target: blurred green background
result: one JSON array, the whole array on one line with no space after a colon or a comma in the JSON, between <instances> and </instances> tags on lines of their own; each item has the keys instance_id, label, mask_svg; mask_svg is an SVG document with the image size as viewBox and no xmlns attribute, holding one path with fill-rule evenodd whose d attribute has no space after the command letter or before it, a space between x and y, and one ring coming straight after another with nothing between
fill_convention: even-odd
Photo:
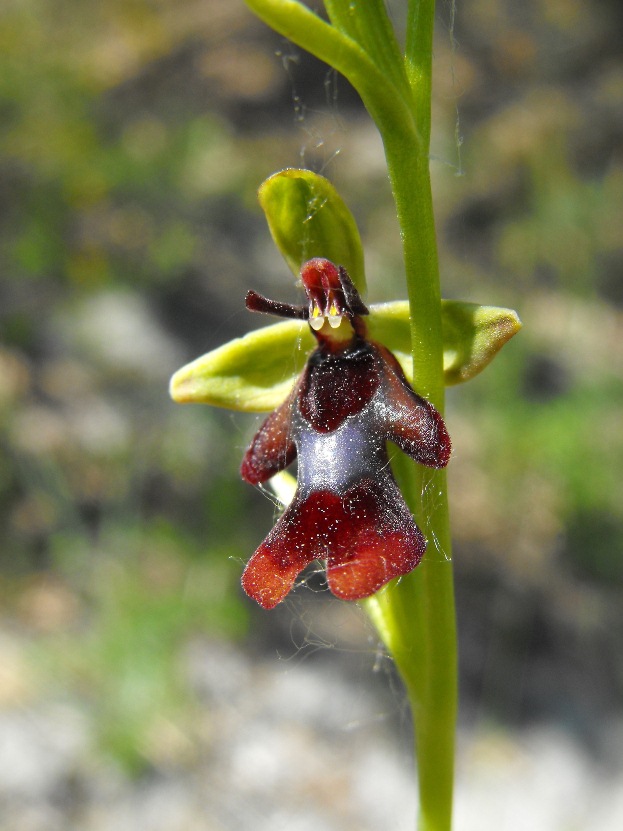
<instances>
[{"instance_id":1,"label":"blurred green background","mask_svg":"<svg viewBox=\"0 0 623 831\"><path fill-rule=\"evenodd\" d=\"M378 136L349 84L254 20L239 0L3 0L0 16L0 706L4 718L63 704L88 724L90 764L112 764L124 781L137 782L149 772L192 765L203 739L196 730L202 704L189 678L186 656L194 643L224 644L239 654L269 654L292 641L291 625L303 615L297 601L268 616L252 606L239 589L240 570L275 516L270 501L238 480L238 462L257 419L206 408L174 406L167 397L168 376L183 363L262 322L244 311L243 294L250 287L292 301L298 292L273 246L254 194L261 181L282 166L308 166L330 177L355 214L365 241L370 302L403 297L400 244ZM603 762L620 757L623 679L623 429L623 8L617 0L463 1L456 7L439 3L432 163L444 296L517 308L525 327L481 377L449 392L448 420L455 447L450 472L461 652L462 724L557 724ZM371 636L365 622L317 593L304 615L334 615L353 643L368 645ZM15 807L10 829L54 827L23 824ZM399 27L402 6L391 3ZM77 827L92 828L81 814Z\"/></svg>"}]
</instances>

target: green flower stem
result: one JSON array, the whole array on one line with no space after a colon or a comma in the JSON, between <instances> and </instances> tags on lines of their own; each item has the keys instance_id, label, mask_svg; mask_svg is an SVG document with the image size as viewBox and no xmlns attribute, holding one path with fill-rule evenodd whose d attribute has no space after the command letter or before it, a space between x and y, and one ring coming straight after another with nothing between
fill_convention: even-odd
<instances>
[{"instance_id":1,"label":"green flower stem","mask_svg":"<svg viewBox=\"0 0 623 831\"><path fill-rule=\"evenodd\" d=\"M427 552L421 564L415 571L364 602L368 613L388 648L405 683L413 715L420 798L419 831L446 831L451 828L456 708L456 644L452 564L449 558L449 541L444 471L432 473L419 470L406 458L397 455L393 464L405 496L429 540Z\"/></svg>"},{"instance_id":2,"label":"green flower stem","mask_svg":"<svg viewBox=\"0 0 623 831\"><path fill-rule=\"evenodd\" d=\"M395 466L399 482L418 523L430 540L424 560L416 570L369 602L369 612L392 654L405 683L413 713L420 799L419 831L449 831L452 824L455 737L458 694L456 628L450 531L445 471L430 472L401 457ZM420 0L409 4L405 63L413 100L413 121L404 123L400 132L377 121L383 139L402 237L410 314L415 387L444 412L443 348L440 283L429 167L431 112L432 47L434 15L434 0ZM416 136L411 125L418 127Z\"/></svg>"},{"instance_id":3,"label":"green flower stem","mask_svg":"<svg viewBox=\"0 0 623 831\"><path fill-rule=\"evenodd\" d=\"M402 236L410 312L415 387L442 411L444 402L443 351L439 274L429 169L429 156L434 0L409 0L404 63L381 0L325 0L331 23L326 23L297 0L247 0L247 4L274 29L336 68L353 83L381 133ZM430 541L423 563L410 575L390 585L365 603L404 680L414 717L420 799L419 831L448 831L451 827L455 729L457 702L456 633L446 479L443 471L430 472L401 458L395 467L408 504Z\"/></svg>"},{"instance_id":4,"label":"green flower stem","mask_svg":"<svg viewBox=\"0 0 623 831\"><path fill-rule=\"evenodd\" d=\"M447 831L451 828L457 698L457 646L450 531L445 470L432 473L400 456L395 467L402 489L420 527L424 529L429 541L427 553L419 568L368 602L368 609L405 682L413 714L420 794L419 831ZM415 387L444 412L443 350L440 284L429 166L431 108L432 48L434 4L431 0L420 0L409 4L405 65L412 93L412 119L404 120L397 131L395 125L376 119L382 137L402 235L410 314Z\"/></svg>"}]
</instances>

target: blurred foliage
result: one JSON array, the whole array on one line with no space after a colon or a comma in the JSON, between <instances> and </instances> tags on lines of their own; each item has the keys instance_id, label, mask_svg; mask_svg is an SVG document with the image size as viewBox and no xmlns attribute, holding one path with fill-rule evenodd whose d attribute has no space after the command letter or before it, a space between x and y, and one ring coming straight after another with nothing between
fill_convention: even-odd
<instances>
[{"instance_id":1,"label":"blurred foliage","mask_svg":"<svg viewBox=\"0 0 623 831\"><path fill-rule=\"evenodd\" d=\"M37 666L47 673L48 695L74 688L91 701L103 745L131 770L155 759L148 740L156 725L188 711L188 692L181 668L175 669L180 646L196 632L239 637L245 630L246 613L236 590L239 562L252 545L252 534L240 528L240 496L232 487L238 455L225 436L226 422L201 411L179 412L166 398L168 375L187 353L163 323L173 302L164 287L175 280L192 282L210 252L210 217L244 213L245 185L252 195L261 176L252 157L232 153L231 124L205 106L206 87L220 83L222 73L204 62L208 47L218 50L245 14L243 8L227 14L227 4L188 2L34 2L4 4L0 17L0 237L2 270L0 328L0 551L5 609L39 638ZM250 79L254 93L272 78ZM187 326L181 318L170 328Z\"/></svg>"},{"instance_id":2,"label":"blurred foliage","mask_svg":"<svg viewBox=\"0 0 623 831\"><path fill-rule=\"evenodd\" d=\"M78 690L91 712L102 749L112 755L130 772L139 772L148 764L166 767L179 762L178 755L191 753L195 739L193 725L196 714L181 656L192 638L205 636L237 638L246 630L246 618L232 590L238 581L238 566L228 559L229 550L210 550L208 560L205 547L179 530L157 523L152 526L123 528L115 524L105 536L96 560L80 538L56 540L60 562L90 562L78 604L73 609L73 627L61 626L55 636L50 636L40 610L39 619L46 633L31 652L40 675L57 695L68 683ZM84 633L77 625L78 613L90 618ZM45 604L46 582L38 585L40 607ZM38 603L30 602L30 615Z\"/></svg>"},{"instance_id":3,"label":"blurred foliage","mask_svg":"<svg viewBox=\"0 0 623 831\"><path fill-rule=\"evenodd\" d=\"M163 762L164 722L188 732L189 698L179 660L184 643L199 633L238 638L245 630L247 612L236 585L240 567L271 521L266 499L237 482L237 463L253 422L204 408L176 408L166 397L167 378L180 364L259 324L242 311L248 286L285 300L291 279L276 253L255 200L256 186L277 169L304 163L330 177L356 216L365 243L370 302L401 297L400 250L380 146L354 93L314 61L275 38L233 0L4 0L0 17L0 580L6 625L30 642L45 694L80 696L97 714L102 743L131 770ZM620 39L621 7L616 2L465 0L452 18L442 3L437 37L433 172L445 296L519 309L524 331L483 375L449 394L449 419L455 446L451 477L466 694L483 690L490 629L500 630L505 658L492 688L499 701L545 647L545 633L566 633L580 673L623 627L617 596L623 582L622 385L623 273L623 64ZM602 668L605 706L621 700L622 661L613 654ZM532 680L550 700L585 695L571 676ZM541 633L533 655L514 647L533 626ZM509 602L502 620L491 598L492 583Z\"/></svg>"},{"instance_id":4,"label":"blurred foliage","mask_svg":"<svg viewBox=\"0 0 623 831\"><path fill-rule=\"evenodd\" d=\"M172 278L198 262L205 226L196 221L197 203L217 194L232 194L235 199L245 179L245 160L231 153L231 132L227 122L192 98L192 87L210 75L210 68L201 66L210 17L210 3L129 2L17 2L6 7L0 19L3 68L0 95L2 99L2 139L3 201L8 212L3 221L3 273L15 279L53 278L86 287L111 279L139 283ZM187 69L197 73L188 90L176 74Z\"/></svg>"}]
</instances>

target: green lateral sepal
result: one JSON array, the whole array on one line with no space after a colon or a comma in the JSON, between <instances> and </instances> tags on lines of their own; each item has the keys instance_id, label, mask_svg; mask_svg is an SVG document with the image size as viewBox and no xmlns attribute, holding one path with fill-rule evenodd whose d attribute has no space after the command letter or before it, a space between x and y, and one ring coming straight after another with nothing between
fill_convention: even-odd
<instances>
[{"instance_id":1,"label":"green lateral sepal","mask_svg":"<svg viewBox=\"0 0 623 831\"><path fill-rule=\"evenodd\" d=\"M307 323L302 321L286 321L253 331L202 356L178 370L171 379L170 395L177 403L202 403L246 412L267 412L273 410L286 398L316 343ZM455 301L442 301L442 319L444 342L444 368L445 384L450 385L468 380L482 371L500 349L521 327L517 314L512 310ZM404 301L370 306L370 315L366 319L370 339L384 344L395 354L410 382L417 388L417 379L413 379L412 369L408 303Z\"/></svg>"}]
</instances>

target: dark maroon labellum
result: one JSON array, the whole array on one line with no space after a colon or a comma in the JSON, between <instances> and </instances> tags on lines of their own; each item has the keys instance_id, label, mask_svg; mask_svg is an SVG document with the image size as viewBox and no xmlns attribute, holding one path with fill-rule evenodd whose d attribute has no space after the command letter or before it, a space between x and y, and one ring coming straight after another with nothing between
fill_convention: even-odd
<instances>
[{"instance_id":1,"label":"dark maroon labellum","mask_svg":"<svg viewBox=\"0 0 623 831\"><path fill-rule=\"evenodd\" d=\"M300 386L299 410L316 432L331 432L338 428L347 417L357 414L367 405L378 388L380 377L377 365L365 341L337 354L327 353L320 349L316 350L309 359Z\"/></svg>"}]
</instances>

